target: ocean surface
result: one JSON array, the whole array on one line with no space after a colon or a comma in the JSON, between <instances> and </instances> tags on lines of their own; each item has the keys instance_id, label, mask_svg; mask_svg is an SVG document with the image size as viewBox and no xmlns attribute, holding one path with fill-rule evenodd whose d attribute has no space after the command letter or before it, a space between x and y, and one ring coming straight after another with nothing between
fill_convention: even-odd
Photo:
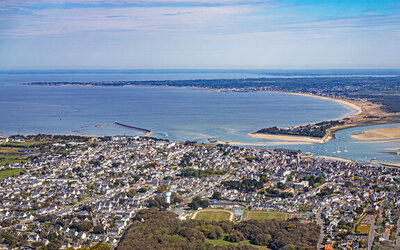
<instances>
[{"instance_id":1,"label":"ocean surface","mask_svg":"<svg viewBox=\"0 0 400 250\"><path fill-rule=\"evenodd\" d=\"M274 77L278 74L255 71L176 71L150 71L70 72L66 71L36 72L0 72L0 135L41 133L62 134L117 135L143 135L138 131L114 125L115 121L125 124L152 130L155 137L178 141L194 140L200 142L208 143L207 139L212 138L222 141L253 143L264 143L269 141L249 137L245 134L267 127L275 126L282 127L305 124L349 116L353 111L338 103L317 98L277 93L245 92L220 92L201 90L191 88L159 87L93 87L71 86L27 86L20 83L42 81L109 81L132 80L173 80L196 79L224 79L264 77L268 74ZM350 134L359 133L366 129L382 127L400 126L400 124L360 127L339 131L336 135L337 139L324 144L301 145L257 146L264 148L288 148L311 152L317 155L330 155L365 162L375 158L379 161L399 162L400 158L389 149L400 147L400 142L372 143L361 143L351 138ZM293 78L296 72L285 74ZM349 73L337 72L337 75L348 75ZM380 71L380 75L389 73ZM357 75L361 72L351 72Z\"/></svg>"}]
</instances>

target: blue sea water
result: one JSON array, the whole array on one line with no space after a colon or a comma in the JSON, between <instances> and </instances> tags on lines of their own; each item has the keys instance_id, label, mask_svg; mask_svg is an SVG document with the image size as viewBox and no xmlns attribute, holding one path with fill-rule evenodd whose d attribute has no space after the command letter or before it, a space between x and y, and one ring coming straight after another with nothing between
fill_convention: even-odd
<instances>
[{"instance_id":1,"label":"blue sea water","mask_svg":"<svg viewBox=\"0 0 400 250\"><path fill-rule=\"evenodd\" d=\"M223 141L255 143L265 142L265 140L247 137L247 133L256 131L261 128L274 126L283 127L305 124L347 116L353 111L338 103L321 99L287 94L252 92L222 92L208 91L189 88L161 87L93 87L71 86L33 86L19 85L19 83L41 81L109 81L134 80L226 79L231 78L265 77L257 72L223 71L176 72L172 71L96 72L63 72L16 72L0 73L0 135L41 133L64 134L121 135L135 135L141 132L113 125L115 121L125 124L152 130L155 137L164 138L174 141L194 140L207 143L208 137ZM276 147L298 149L320 155L331 155L366 162L373 158L383 161L398 162L399 156L388 154L386 149L399 147L399 142L379 143L360 143L349 136L353 133L359 133L366 129L397 125L384 125L365 128L353 128L337 132L337 139L325 144L262 146L270 149ZM105 127L95 127L101 124Z\"/></svg>"}]
</instances>

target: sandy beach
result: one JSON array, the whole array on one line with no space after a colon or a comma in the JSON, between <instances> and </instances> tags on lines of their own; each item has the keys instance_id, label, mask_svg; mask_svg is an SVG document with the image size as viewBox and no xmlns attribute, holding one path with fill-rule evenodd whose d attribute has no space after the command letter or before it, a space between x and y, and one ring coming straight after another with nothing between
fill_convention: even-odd
<instances>
[{"instance_id":1,"label":"sandy beach","mask_svg":"<svg viewBox=\"0 0 400 250\"><path fill-rule=\"evenodd\" d=\"M288 145L307 144L312 144L312 142L298 141L300 142L290 141L282 141L264 142L230 142L218 141L218 140L214 143L219 144L224 144L240 146L269 146Z\"/></svg>"},{"instance_id":2,"label":"sandy beach","mask_svg":"<svg viewBox=\"0 0 400 250\"><path fill-rule=\"evenodd\" d=\"M254 138L264 139L271 140L285 141L285 143L290 142L296 142L291 144L304 144L319 143L323 143L325 142L323 138L318 138L302 136L281 135L257 133L248 133L247 135Z\"/></svg>"},{"instance_id":3,"label":"sandy beach","mask_svg":"<svg viewBox=\"0 0 400 250\"><path fill-rule=\"evenodd\" d=\"M368 140L366 141L373 140L383 140L396 139L400 139L400 127L391 127L387 128L383 128L367 130L365 131L360 134L354 134L350 136L353 138L359 140Z\"/></svg>"},{"instance_id":4,"label":"sandy beach","mask_svg":"<svg viewBox=\"0 0 400 250\"><path fill-rule=\"evenodd\" d=\"M383 162L379 162L375 160L371 160L371 162L377 164L385 166L394 167L400 167L400 163L391 163Z\"/></svg>"},{"instance_id":5,"label":"sandy beach","mask_svg":"<svg viewBox=\"0 0 400 250\"><path fill-rule=\"evenodd\" d=\"M367 140L369 141L365 140L363 141L361 140L357 141L356 143L378 143L393 142L400 142L400 138L399 140Z\"/></svg>"},{"instance_id":6,"label":"sandy beach","mask_svg":"<svg viewBox=\"0 0 400 250\"><path fill-rule=\"evenodd\" d=\"M326 135L322 138L293 135L266 134L260 133L252 133L246 134L249 136L262 139L284 141L289 141L301 143L324 143L334 139L335 137L334 133L340 130L354 127L363 126L394 123L399 121L399 113L388 113L383 110L381 105L367 101L355 100L351 100L328 97L305 93L282 92L278 91L265 91L268 92L298 95L333 101L341 104L355 111L349 116L338 120L346 122L345 124L332 127L328 129ZM395 137L392 139L399 138L399 137ZM398 134L397 132L392 132ZM389 139L385 137L384 139ZM378 132L383 134L382 132Z\"/></svg>"},{"instance_id":7,"label":"sandy beach","mask_svg":"<svg viewBox=\"0 0 400 250\"><path fill-rule=\"evenodd\" d=\"M363 105L361 105L361 103L344 99L332 98L330 97L320 96L312 94L303 93L285 92L271 91L271 92L288 94L304 96L316 98L333 101L344 105L349 108L357 112L351 115L354 116L359 114L363 112Z\"/></svg>"},{"instance_id":8,"label":"sandy beach","mask_svg":"<svg viewBox=\"0 0 400 250\"><path fill-rule=\"evenodd\" d=\"M149 137L154 134L152 131L148 131L150 132L145 132L147 133L143 136L145 137Z\"/></svg>"}]
</instances>

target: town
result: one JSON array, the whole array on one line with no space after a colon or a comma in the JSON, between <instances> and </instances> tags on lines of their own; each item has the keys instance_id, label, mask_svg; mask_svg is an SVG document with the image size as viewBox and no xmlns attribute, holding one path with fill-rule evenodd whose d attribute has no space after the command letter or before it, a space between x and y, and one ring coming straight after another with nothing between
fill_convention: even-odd
<instances>
[{"instance_id":1,"label":"town","mask_svg":"<svg viewBox=\"0 0 400 250\"><path fill-rule=\"evenodd\" d=\"M283 149L274 150L218 145L199 144L191 141L179 143L147 137L115 136L91 137L67 136L59 137L47 135L41 138L41 143L36 136L12 136L2 139L1 147L12 151L13 147L28 157L15 162L5 162L0 168L0 249L67 249L89 248L101 244L115 248L135 218L138 211L148 208L171 211L181 220L226 220L235 223L251 220L292 220L304 223L315 223L320 226L317 249L363 249L399 247L400 199L399 187L400 171L396 168L385 168L334 157L314 156L309 153Z\"/></svg>"}]
</instances>

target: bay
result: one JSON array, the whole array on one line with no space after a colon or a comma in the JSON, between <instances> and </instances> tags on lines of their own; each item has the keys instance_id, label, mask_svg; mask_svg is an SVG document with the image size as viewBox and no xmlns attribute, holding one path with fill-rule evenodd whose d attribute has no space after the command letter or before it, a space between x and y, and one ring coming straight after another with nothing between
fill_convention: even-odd
<instances>
[{"instance_id":1,"label":"bay","mask_svg":"<svg viewBox=\"0 0 400 250\"><path fill-rule=\"evenodd\" d=\"M178 141L194 140L200 142L208 143L207 139L212 138L222 141L229 141L251 143L265 143L266 140L247 137L247 133L271 126L285 127L335 119L350 115L353 111L338 103L317 98L276 93L248 92L217 92L190 88L162 87L94 87L72 86L32 86L20 85L18 83L38 81L98 81L174 79L220 79L244 77L258 77L257 74L246 72L177 73L171 72L150 73L140 72L140 74L123 74L87 73L71 74L67 73L15 74L0 74L0 135L42 133L65 134L114 135L141 135L141 132L113 125L115 121L153 131L155 137ZM356 128L339 131L336 139L325 144L299 145L260 146L264 148L288 148L311 152L317 155L331 155L366 162L373 158L381 161L398 162L400 158L396 155L385 153L387 148L398 147L399 142L379 143L361 143L351 138L349 134L361 132L365 129L395 125L381 125L364 128Z\"/></svg>"}]
</instances>

